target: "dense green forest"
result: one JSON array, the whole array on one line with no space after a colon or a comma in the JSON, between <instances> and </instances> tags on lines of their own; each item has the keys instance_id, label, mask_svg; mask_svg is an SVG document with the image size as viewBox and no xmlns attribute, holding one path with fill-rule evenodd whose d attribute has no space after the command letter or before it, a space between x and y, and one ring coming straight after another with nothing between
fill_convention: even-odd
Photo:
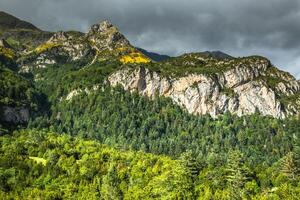
<instances>
[{"instance_id":1,"label":"dense green forest","mask_svg":"<svg viewBox=\"0 0 300 200\"><path fill-rule=\"evenodd\" d=\"M193 187L192 192L193 198L203 198L228 199L255 196L264 193L276 196L272 191L277 191L278 187L284 187L292 191L296 190L296 182L289 182L283 168L282 160L292 157L295 169L298 167L294 151L300 132L300 123L297 117L283 120L266 117L256 114L242 117L238 117L229 113L214 119L209 116L197 116L189 114L181 108L173 104L169 99L158 97L152 100L137 94L124 91L121 87L113 88L103 83L107 74L120 67L117 63L99 63L80 70L75 70L81 66L75 65L70 65L62 67L55 66L37 71L44 80L39 82L40 89L49 94L52 106L50 115L33 119L29 124L29 128L45 128L49 131L60 133L66 133L83 138L94 139L120 150L133 151L140 151L169 156L176 160L183 157L188 156L185 160L192 163L186 165L191 168ZM67 94L75 90L80 90L79 94L67 100ZM238 184L240 188L239 194L233 193L231 184ZM238 174L242 177L234 177L241 180L230 180L228 173ZM229 166L240 171L229 172ZM279 190L277 195L280 197L286 193ZM297 195L293 193L288 193L291 197ZM96 90L92 90L94 85L98 86ZM270 176L275 170L278 174ZM288 185L281 186L284 182ZM89 93L84 92L87 88Z\"/></svg>"},{"instance_id":2,"label":"dense green forest","mask_svg":"<svg viewBox=\"0 0 300 200\"><path fill-rule=\"evenodd\" d=\"M191 180L184 168L179 162L163 156L156 156L140 152L118 151L93 141L89 141L64 135L60 136L56 134L43 131L30 131L24 130L0 138L0 152L1 156L0 161L0 196L5 199L98 199L135 199L164 198L168 199L183 198L190 198L193 194Z\"/></svg>"},{"instance_id":3,"label":"dense green forest","mask_svg":"<svg viewBox=\"0 0 300 200\"><path fill-rule=\"evenodd\" d=\"M238 149L229 151L224 164L215 163L205 167L195 159L189 150L175 160L159 155L148 154L141 151L131 151L117 150L92 140L87 140L69 136L65 134L61 135L46 131L36 130L21 130L8 135L0 137L0 195L2 199L243 199L298 199L300 192L299 181L300 151L299 146L269 166L260 164L253 168L243 153ZM206 157L212 161L213 158Z\"/></svg>"},{"instance_id":4,"label":"dense green forest","mask_svg":"<svg viewBox=\"0 0 300 200\"><path fill-rule=\"evenodd\" d=\"M298 116L285 119L277 119L257 114L240 117L227 113L214 119L208 115L204 116L193 115L176 105L169 99L158 96L152 99L128 92L119 87L114 88L105 83L105 77L113 71L123 66L116 62L102 62L86 67L85 61L62 65L51 65L43 69L37 69L31 74L16 75L10 69L2 69L10 76L4 76L10 80L2 83L13 91L17 88L27 88L39 97L43 98L32 99L32 96L20 96L19 105L24 105L28 102L43 102L42 106L48 105L48 111L32 115L26 129L13 132L7 130L5 135L1 137L1 154L0 169L1 194L4 198L29 199L297 199L300 194L299 180L300 172L300 121ZM6 93L7 87L2 93L3 99L19 100ZM76 95L67 98L72 91L77 91ZM37 77L34 83L30 81L33 76Z\"/></svg>"}]
</instances>

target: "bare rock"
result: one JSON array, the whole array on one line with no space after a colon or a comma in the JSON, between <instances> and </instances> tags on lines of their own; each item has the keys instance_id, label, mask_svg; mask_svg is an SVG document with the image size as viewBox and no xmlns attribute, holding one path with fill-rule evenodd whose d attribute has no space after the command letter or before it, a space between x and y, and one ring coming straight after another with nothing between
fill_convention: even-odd
<instances>
[{"instance_id":1,"label":"bare rock","mask_svg":"<svg viewBox=\"0 0 300 200\"><path fill-rule=\"evenodd\" d=\"M224 114L227 110L240 116L258 112L264 115L272 116L276 118L284 118L291 115L300 113L296 106L292 105L284 107L279 99L276 91L267 85L263 79L258 79L258 77L264 76L269 66L268 61L247 66L237 66L230 70L223 73L219 73L218 76L211 76L203 74L190 74L180 77L175 78L162 76L160 74L141 67L136 69L123 69L114 73L108 77L108 81L112 86L121 85L125 90L132 91L137 91L141 94L153 98L157 95L168 97L175 103L186 109L189 113L200 114L200 115L209 114L214 118L219 114ZM282 95L296 94L300 93L299 85L295 80L286 84L282 83L277 86L282 91ZM231 94L224 91L229 90Z\"/></svg>"}]
</instances>

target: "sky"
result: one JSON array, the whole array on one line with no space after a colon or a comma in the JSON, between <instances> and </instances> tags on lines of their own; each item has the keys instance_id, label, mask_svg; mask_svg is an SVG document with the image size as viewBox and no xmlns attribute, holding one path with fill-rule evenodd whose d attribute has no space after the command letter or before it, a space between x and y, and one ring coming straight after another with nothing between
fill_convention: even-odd
<instances>
[{"instance_id":1,"label":"sky","mask_svg":"<svg viewBox=\"0 0 300 200\"><path fill-rule=\"evenodd\" d=\"M81 0L0 0L0 9L31 23L44 30L52 31L65 30L79 30L86 33L90 26L103 20L110 20L128 38L133 45L158 53L174 56L189 52L194 52L219 50L234 56L262 55L270 59L273 64L282 69L290 72L300 80L300 0L180 0Z\"/></svg>"}]
</instances>

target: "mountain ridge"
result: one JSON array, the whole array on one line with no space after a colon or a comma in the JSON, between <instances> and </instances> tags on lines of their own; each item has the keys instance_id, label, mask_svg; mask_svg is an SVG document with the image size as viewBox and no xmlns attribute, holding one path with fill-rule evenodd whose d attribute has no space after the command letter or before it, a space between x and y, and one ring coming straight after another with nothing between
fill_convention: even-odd
<instances>
[{"instance_id":1,"label":"mountain ridge","mask_svg":"<svg viewBox=\"0 0 300 200\"><path fill-rule=\"evenodd\" d=\"M168 59L172 57L171 56L160 54L153 52L148 51L142 48L136 48L140 51L147 56L153 60L157 62L163 61Z\"/></svg>"},{"instance_id":2,"label":"mountain ridge","mask_svg":"<svg viewBox=\"0 0 300 200\"><path fill-rule=\"evenodd\" d=\"M160 61L155 61L150 54L141 49L134 47L120 31L117 27L106 20L91 26L87 33L72 31L61 31L54 33L48 33L44 40L32 41L36 45L23 45L21 39L17 41L23 47L20 51L17 47L12 49L3 47L4 52L10 52L10 54L2 54L17 64L17 72L25 75L30 74L38 85L44 72L48 67L80 63L76 70L83 70L99 66L103 63L110 63L116 66L104 76L104 82L99 82L96 86L105 83L113 86L122 85L125 90L137 91L142 95L153 97L157 94L172 99L174 103L179 105L190 113L203 115L208 114L214 117L229 111L240 116L258 112L264 115L270 115L277 118L283 118L298 114L300 106L299 100L300 84L293 76L274 67L268 59L258 56L235 58L220 51L209 51L194 53L188 53L175 57L169 57ZM9 40L4 39L2 43L10 45ZM77 88L73 88L67 96L71 95ZM46 33L36 31L37 35Z\"/></svg>"},{"instance_id":3,"label":"mountain ridge","mask_svg":"<svg viewBox=\"0 0 300 200\"><path fill-rule=\"evenodd\" d=\"M37 27L30 23L22 20L3 11L0 11L0 28L15 29L19 29L17 28L24 29L39 30L41 30L37 28Z\"/></svg>"}]
</instances>

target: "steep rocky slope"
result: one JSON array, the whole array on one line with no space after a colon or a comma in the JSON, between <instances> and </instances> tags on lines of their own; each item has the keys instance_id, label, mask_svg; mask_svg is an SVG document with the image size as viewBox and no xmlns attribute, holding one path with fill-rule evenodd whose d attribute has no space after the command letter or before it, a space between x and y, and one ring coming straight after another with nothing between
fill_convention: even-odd
<instances>
[{"instance_id":1,"label":"steep rocky slope","mask_svg":"<svg viewBox=\"0 0 300 200\"><path fill-rule=\"evenodd\" d=\"M70 63L71 62L84 60L88 66L100 61L111 60L109 61L115 60L125 64L128 63L139 63L150 62L150 59L135 48L130 43L123 34L121 34L117 28L107 21L103 21L103 22L93 25L87 33L75 32L76 31L62 32L58 32L54 34L45 42L34 48L23 53L18 60L19 65L22 72L29 72L37 68L45 68L49 65Z\"/></svg>"},{"instance_id":2,"label":"steep rocky slope","mask_svg":"<svg viewBox=\"0 0 300 200\"><path fill-rule=\"evenodd\" d=\"M191 113L200 114L209 114L214 117L227 111L234 113L240 116L257 112L259 112L264 115L269 115L278 118L282 118L299 113L300 99L300 84L290 74L281 71L274 67L268 59L257 57L252 57L236 59L216 59L209 57L192 55L185 55L190 56L180 68L195 66L190 73L176 74L168 74L158 70L150 70L147 66L134 68L125 68L110 75L109 82L114 86L121 84L126 90L133 91L138 91L139 93L153 98L157 95L168 97ZM218 73L210 67L220 68ZM194 61L201 62L201 66L197 66L199 64ZM174 63L169 66L175 68ZM196 71L202 67L203 71Z\"/></svg>"}]
</instances>

